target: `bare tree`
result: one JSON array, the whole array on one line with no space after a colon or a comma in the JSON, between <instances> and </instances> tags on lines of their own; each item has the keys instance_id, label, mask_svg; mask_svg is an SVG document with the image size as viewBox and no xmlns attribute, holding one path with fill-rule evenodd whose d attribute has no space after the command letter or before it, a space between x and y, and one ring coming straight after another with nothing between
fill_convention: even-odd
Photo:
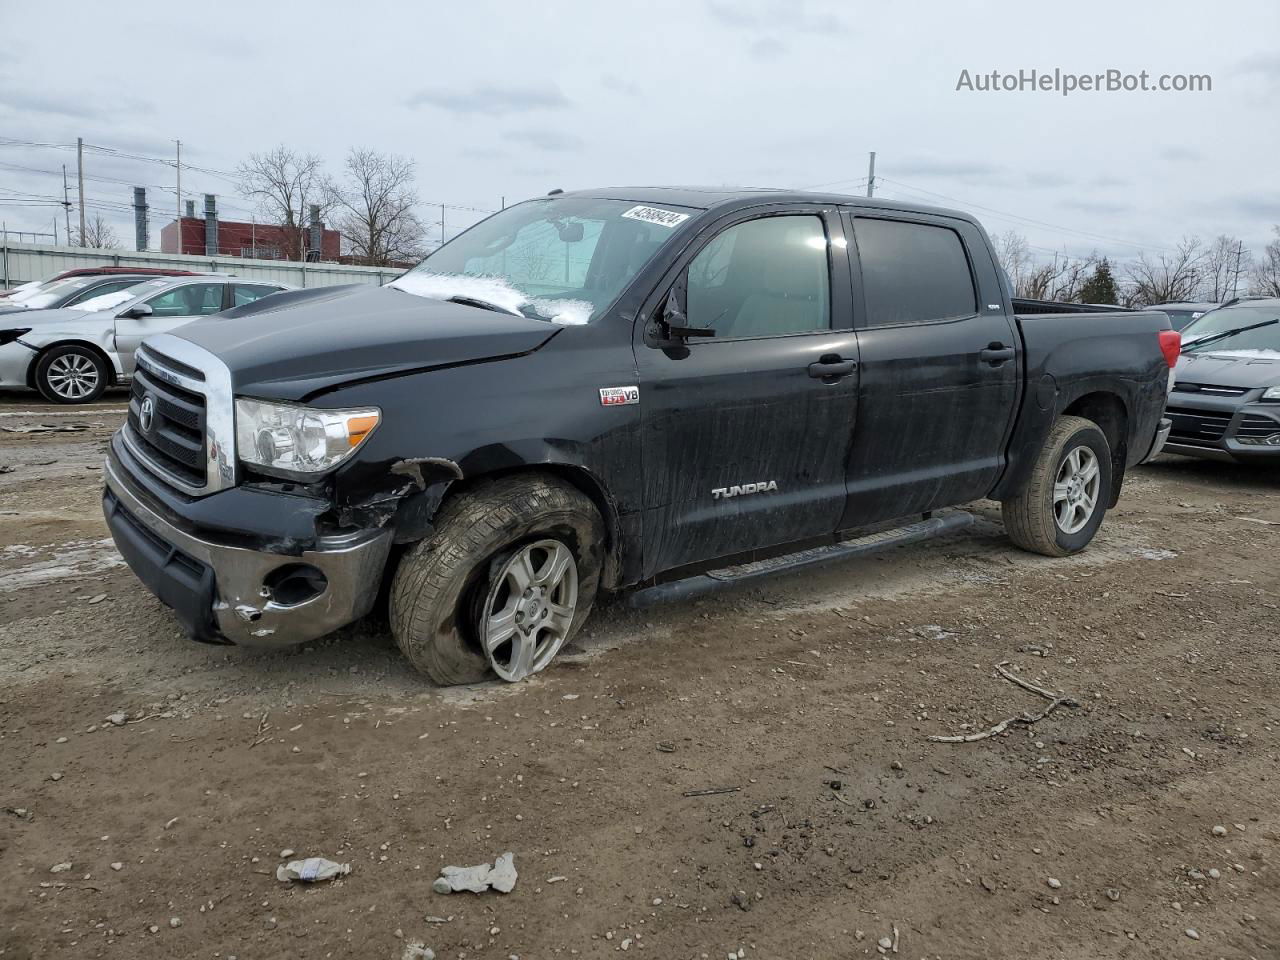
<instances>
[{"instance_id":1,"label":"bare tree","mask_svg":"<svg viewBox=\"0 0 1280 960\"><path fill-rule=\"evenodd\" d=\"M1078 302L1084 285L1094 271L1094 260L1090 258L1079 258L1055 253L1051 260L1037 265L1030 269L1015 290L1017 296L1032 299L1066 302Z\"/></svg>"},{"instance_id":2,"label":"bare tree","mask_svg":"<svg viewBox=\"0 0 1280 960\"><path fill-rule=\"evenodd\" d=\"M301 155L282 145L268 152L251 154L237 169L242 195L254 201L266 220L279 226L283 235L284 254L286 259L303 260L306 249L306 223L311 205L318 205L323 220L336 203L336 194L322 168L322 160L314 155Z\"/></svg>"},{"instance_id":3,"label":"bare tree","mask_svg":"<svg viewBox=\"0 0 1280 960\"><path fill-rule=\"evenodd\" d=\"M346 182L336 191L337 225L349 245L351 254L374 266L384 266L399 262L420 260L424 255L425 227L414 210L419 201L415 189L415 165L412 160L367 149L351 148L345 162Z\"/></svg>"},{"instance_id":4,"label":"bare tree","mask_svg":"<svg viewBox=\"0 0 1280 960\"><path fill-rule=\"evenodd\" d=\"M1207 252L1198 237L1184 237L1173 252L1160 254L1154 259L1142 252L1128 267L1128 288L1125 299L1127 303L1144 306L1153 304L1188 300L1194 297L1201 284Z\"/></svg>"},{"instance_id":5,"label":"bare tree","mask_svg":"<svg viewBox=\"0 0 1280 960\"><path fill-rule=\"evenodd\" d=\"M1241 292L1242 281L1249 273L1252 254L1239 239L1224 234L1218 236L1207 250L1203 263L1201 288L1197 295L1204 300L1217 303L1225 301Z\"/></svg>"},{"instance_id":6,"label":"bare tree","mask_svg":"<svg viewBox=\"0 0 1280 960\"><path fill-rule=\"evenodd\" d=\"M121 244L112 226L105 220L101 214L94 214L91 218L87 219L85 225L83 246L94 248L118 248ZM82 245L78 228L73 228L71 239L73 245Z\"/></svg>"},{"instance_id":7,"label":"bare tree","mask_svg":"<svg viewBox=\"0 0 1280 960\"><path fill-rule=\"evenodd\" d=\"M1031 268L1032 262L1029 246L1026 239L1015 231L1010 230L993 238L997 259L1006 272L1017 296L1023 296L1018 292Z\"/></svg>"},{"instance_id":8,"label":"bare tree","mask_svg":"<svg viewBox=\"0 0 1280 960\"><path fill-rule=\"evenodd\" d=\"M1251 292L1262 296L1280 297L1280 225L1272 227L1276 237L1265 246L1261 257L1253 268Z\"/></svg>"}]
</instances>

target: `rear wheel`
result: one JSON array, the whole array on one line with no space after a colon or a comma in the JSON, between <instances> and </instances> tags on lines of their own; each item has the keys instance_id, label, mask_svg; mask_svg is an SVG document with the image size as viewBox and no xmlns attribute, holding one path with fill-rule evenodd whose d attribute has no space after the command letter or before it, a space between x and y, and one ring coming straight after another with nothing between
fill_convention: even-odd
<instances>
[{"instance_id":1,"label":"rear wheel","mask_svg":"<svg viewBox=\"0 0 1280 960\"><path fill-rule=\"evenodd\" d=\"M1030 478L1019 493L1002 504L1003 519L1010 538L1022 548L1049 556L1064 556L1081 550L1091 542L1101 524L1111 497L1111 452L1106 436L1096 424L1084 418L1067 416L1056 422L1038 456Z\"/></svg>"},{"instance_id":2,"label":"rear wheel","mask_svg":"<svg viewBox=\"0 0 1280 960\"><path fill-rule=\"evenodd\" d=\"M40 393L49 401L62 404L78 404L95 402L108 387L109 377L108 366L101 356L91 349L77 344L68 344L53 348L42 355L38 361L35 372L35 383Z\"/></svg>"},{"instance_id":3,"label":"rear wheel","mask_svg":"<svg viewBox=\"0 0 1280 960\"><path fill-rule=\"evenodd\" d=\"M545 668L585 622L597 592L603 556L604 528L595 506L580 491L543 475L520 475L487 482L446 502L437 519L435 534L404 554L393 581L390 602L392 632L406 658L434 681L444 685L477 682L494 674L513 683Z\"/></svg>"}]
</instances>

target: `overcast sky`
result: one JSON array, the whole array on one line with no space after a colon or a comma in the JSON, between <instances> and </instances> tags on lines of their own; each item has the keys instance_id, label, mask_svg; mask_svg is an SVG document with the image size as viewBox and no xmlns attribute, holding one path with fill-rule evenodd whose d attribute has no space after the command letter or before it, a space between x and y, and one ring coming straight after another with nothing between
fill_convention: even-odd
<instances>
[{"instance_id":1,"label":"overcast sky","mask_svg":"<svg viewBox=\"0 0 1280 960\"><path fill-rule=\"evenodd\" d=\"M778 185L863 193L868 151L877 150L878 195L957 206L977 214L993 234L1016 228L1038 249L1119 256L1170 248L1183 234L1233 234L1258 249L1280 221L1280 47L1280 4L1272 0L1043 4L1016 2L786 3L754 0L624 3L348 3L40 3L0 0L0 139L60 145L84 140L141 157L171 158L179 137L185 162L229 173L247 153L283 144L322 156L335 174L350 145L414 157L422 200L484 211L558 187L683 183ZM1044 71L1210 74L1212 93L957 92L959 75L1034 68ZM0 144L0 217L12 228L50 231L61 207L20 205L62 195L61 166L67 163L74 198L74 149ZM121 240L132 241L132 217L101 206L131 203L130 184L150 185L152 247L175 206L173 165L86 153L86 199L113 218ZM185 194L218 193L224 218L248 219L249 205L226 178L189 169L182 178ZM445 214L450 235L481 214L452 208Z\"/></svg>"}]
</instances>

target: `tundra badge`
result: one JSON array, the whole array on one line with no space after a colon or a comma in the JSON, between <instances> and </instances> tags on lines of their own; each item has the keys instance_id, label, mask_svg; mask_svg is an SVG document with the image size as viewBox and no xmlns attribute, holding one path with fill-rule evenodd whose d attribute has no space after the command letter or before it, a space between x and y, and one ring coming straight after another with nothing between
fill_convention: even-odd
<instances>
[{"instance_id":1,"label":"tundra badge","mask_svg":"<svg viewBox=\"0 0 1280 960\"><path fill-rule=\"evenodd\" d=\"M742 495L769 492L776 492L778 488L776 481L771 480L719 488L712 488L713 500L727 499Z\"/></svg>"}]
</instances>

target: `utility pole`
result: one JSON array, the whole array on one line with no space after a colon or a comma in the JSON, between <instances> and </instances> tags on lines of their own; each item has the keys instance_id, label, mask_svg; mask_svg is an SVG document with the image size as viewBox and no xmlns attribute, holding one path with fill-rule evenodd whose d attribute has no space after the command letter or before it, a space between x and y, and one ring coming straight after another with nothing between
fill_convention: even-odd
<instances>
[{"instance_id":1,"label":"utility pole","mask_svg":"<svg viewBox=\"0 0 1280 960\"><path fill-rule=\"evenodd\" d=\"M441 236L440 241L442 246L445 244L445 206L442 202L441 207Z\"/></svg>"},{"instance_id":2,"label":"utility pole","mask_svg":"<svg viewBox=\"0 0 1280 960\"><path fill-rule=\"evenodd\" d=\"M79 246L86 247L86 228L83 163L83 138L77 137L77 160L79 207Z\"/></svg>"},{"instance_id":3,"label":"utility pole","mask_svg":"<svg viewBox=\"0 0 1280 960\"><path fill-rule=\"evenodd\" d=\"M866 190L866 197L870 198L874 196L875 173L875 163L876 155L875 151L871 151L869 155L869 169Z\"/></svg>"},{"instance_id":4,"label":"utility pole","mask_svg":"<svg viewBox=\"0 0 1280 960\"><path fill-rule=\"evenodd\" d=\"M181 140L175 140L177 153L176 156L176 183L177 205L177 216L179 223L179 228L181 232L182 206L181 169Z\"/></svg>"},{"instance_id":5,"label":"utility pole","mask_svg":"<svg viewBox=\"0 0 1280 960\"><path fill-rule=\"evenodd\" d=\"M1230 299L1234 299L1237 295L1238 283L1242 273L1243 249L1243 242L1238 240L1235 261L1235 265L1232 274L1232 286Z\"/></svg>"},{"instance_id":6,"label":"utility pole","mask_svg":"<svg viewBox=\"0 0 1280 960\"><path fill-rule=\"evenodd\" d=\"M69 200L69 191L67 178L66 165L62 164L62 170L64 185L64 199L63 203L65 216L66 237L69 246L71 243L71 237L70 216L71 204Z\"/></svg>"}]
</instances>

